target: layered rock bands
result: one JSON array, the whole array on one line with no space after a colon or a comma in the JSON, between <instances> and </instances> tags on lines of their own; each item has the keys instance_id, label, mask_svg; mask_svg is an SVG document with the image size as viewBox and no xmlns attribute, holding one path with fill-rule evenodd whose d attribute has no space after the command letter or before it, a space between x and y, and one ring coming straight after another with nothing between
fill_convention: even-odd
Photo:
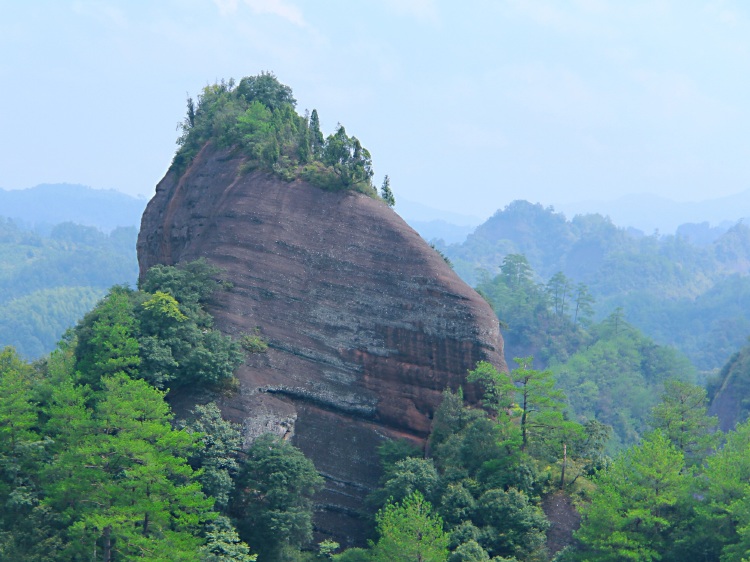
<instances>
[{"instance_id":1,"label":"layered rock bands","mask_svg":"<svg viewBox=\"0 0 750 562\"><path fill-rule=\"evenodd\" d=\"M326 479L326 489L318 496L315 530L346 545L363 541L362 502L379 478L376 448L385 438L404 438L423 445L443 390L464 385L467 371L482 359L506 370L498 321L487 303L459 279L442 257L383 202L355 192L326 192L301 181L285 182L264 171L243 172L241 155L207 144L181 176L170 170L159 185L143 216L138 245L141 274L154 264L175 264L203 257L224 270L232 289L218 293L210 309L220 330L236 338L258 330L270 346L266 353L251 354L237 372L241 390L219 400L224 416L242 424L246 440L268 431L284 436L300 447ZM466 390L468 398L476 398L471 387Z\"/></svg>"}]
</instances>

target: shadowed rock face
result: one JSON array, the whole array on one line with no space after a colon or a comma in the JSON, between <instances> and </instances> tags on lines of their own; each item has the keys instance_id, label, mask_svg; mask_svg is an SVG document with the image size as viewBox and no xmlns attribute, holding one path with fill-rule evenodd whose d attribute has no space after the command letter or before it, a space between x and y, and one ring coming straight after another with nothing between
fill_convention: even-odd
<instances>
[{"instance_id":1,"label":"shadowed rock face","mask_svg":"<svg viewBox=\"0 0 750 562\"><path fill-rule=\"evenodd\" d=\"M750 397L750 343L730 358L719 374L718 378L721 382L712 399L709 409L709 414L718 416L720 429L725 432L733 430L737 424L745 421L748 417L748 397Z\"/></svg>"},{"instance_id":2,"label":"shadowed rock face","mask_svg":"<svg viewBox=\"0 0 750 562\"><path fill-rule=\"evenodd\" d=\"M137 247L141 273L156 264L174 264L202 257L225 270L233 289L218 293L211 307L218 328L236 338L258 327L269 345L268 353L254 354L239 369L240 393L219 399L225 417L242 423L247 442L268 430L292 439L326 478L326 489L319 495L316 531L348 545L363 541L364 526L359 517L365 495L376 485L379 474L376 447L386 438L405 438L422 445L445 387L458 388L477 361L487 360L506 371L498 322L491 308L397 215L382 202L354 192L326 192L301 181L286 183L265 172L240 173L242 158L207 144L181 177L168 171L144 213ZM473 388L468 387L467 398L475 399Z\"/></svg>"}]
</instances>

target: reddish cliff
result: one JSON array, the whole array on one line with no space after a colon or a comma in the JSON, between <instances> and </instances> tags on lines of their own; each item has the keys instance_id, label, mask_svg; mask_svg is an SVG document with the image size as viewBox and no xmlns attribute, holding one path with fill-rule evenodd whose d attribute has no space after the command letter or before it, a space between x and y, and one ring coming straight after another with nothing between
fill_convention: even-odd
<instances>
[{"instance_id":1,"label":"reddish cliff","mask_svg":"<svg viewBox=\"0 0 750 562\"><path fill-rule=\"evenodd\" d=\"M224 269L234 288L218 295L211 310L221 331L237 337L258 327L269 344L268 353L251 355L237 373L241 386L238 394L220 401L225 416L242 423L248 440L267 430L286 435L309 456L327 480L315 522L317 530L344 543L361 540L362 524L356 519L365 496L378 480L376 446L386 437L404 437L421 443L428 434L432 416L445 387L457 388L478 360L487 360L506 370L498 321L489 306L453 272L452 268L383 202L352 192L326 192L300 181L286 183L265 172L241 173L242 157L207 144L180 177L170 171L159 185L143 216L137 251L142 272L156 263L173 264L202 257Z\"/></svg>"}]
</instances>

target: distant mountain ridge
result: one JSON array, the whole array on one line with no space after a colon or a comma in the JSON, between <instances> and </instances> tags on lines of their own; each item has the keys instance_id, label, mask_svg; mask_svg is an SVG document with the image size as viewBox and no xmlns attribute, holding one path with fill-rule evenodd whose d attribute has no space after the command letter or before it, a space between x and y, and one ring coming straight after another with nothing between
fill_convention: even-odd
<instances>
[{"instance_id":1,"label":"distant mountain ridge","mask_svg":"<svg viewBox=\"0 0 750 562\"><path fill-rule=\"evenodd\" d=\"M648 235L658 230L663 234L673 234L679 226L688 223L702 223L707 222L714 227L723 227L726 231L740 219L750 220L750 189L732 195L692 202L679 202L651 194L630 194L611 201L587 201L575 203L556 205L556 209L563 212L570 218L578 214L597 213L610 218L615 225L622 227L633 227L641 230Z\"/></svg>"},{"instance_id":2,"label":"distant mountain ridge","mask_svg":"<svg viewBox=\"0 0 750 562\"><path fill-rule=\"evenodd\" d=\"M108 233L119 226L130 226L139 227L141 217L147 203L146 199L135 198L115 190L102 190L76 184L41 184L31 188L18 190L0 190L0 215L10 218L22 226L31 227L50 226L64 222L72 222L83 225L96 227Z\"/></svg>"}]
</instances>

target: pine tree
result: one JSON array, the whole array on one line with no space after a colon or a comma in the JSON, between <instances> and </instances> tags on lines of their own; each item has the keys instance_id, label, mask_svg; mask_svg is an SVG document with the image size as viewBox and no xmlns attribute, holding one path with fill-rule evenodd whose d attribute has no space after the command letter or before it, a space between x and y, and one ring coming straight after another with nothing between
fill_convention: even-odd
<instances>
[{"instance_id":1,"label":"pine tree","mask_svg":"<svg viewBox=\"0 0 750 562\"><path fill-rule=\"evenodd\" d=\"M683 473L684 461L682 453L676 449L664 434L657 430L640 444L627 450L596 478L597 488L593 495L591 504L584 508L582 525L575 535L585 549L581 559L600 562L628 560L649 561L662 559L661 554L668 551L671 545L670 532L675 523L675 506L684 493L689 478Z\"/></svg>"},{"instance_id":2,"label":"pine tree","mask_svg":"<svg viewBox=\"0 0 750 562\"><path fill-rule=\"evenodd\" d=\"M404 560L424 562L443 562L447 560L449 536L443 531L443 523L440 517L432 514L432 505L424 499L420 492L416 491L399 503L388 503L376 516L379 539L373 548L373 561L378 562L390 562L396 560Z\"/></svg>"},{"instance_id":3,"label":"pine tree","mask_svg":"<svg viewBox=\"0 0 750 562\"><path fill-rule=\"evenodd\" d=\"M214 501L204 496L192 470L184 458L196 447L197 436L171 429L171 415L162 393L140 380L133 380L122 374L102 379L103 390L93 410L86 407L81 399L84 388L68 386L55 394L50 412L50 428L57 438L57 455L45 473L46 504L63 515L69 542L64 555L71 560L90 556L95 560L112 561L115 550L122 557L146 556L151 560L197 560L197 552L203 542L199 535L202 525L216 515L210 510Z\"/></svg>"},{"instance_id":4,"label":"pine tree","mask_svg":"<svg viewBox=\"0 0 750 562\"><path fill-rule=\"evenodd\" d=\"M386 204L391 207L395 206L395 198L392 191L390 187L390 180L388 174L384 178L383 183L381 187L381 197Z\"/></svg>"},{"instance_id":5,"label":"pine tree","mask_svg":"<svg viewBox=\"0 0 750 562\"><path fill-rule=\"evenodd\" d=\"M320 127L320 123L318 113L316 109L313 109L309 121L309 132L310 152L315 159L320 159L322 155L324 146L324 137Z\"/></svg>"}]
</instances>

